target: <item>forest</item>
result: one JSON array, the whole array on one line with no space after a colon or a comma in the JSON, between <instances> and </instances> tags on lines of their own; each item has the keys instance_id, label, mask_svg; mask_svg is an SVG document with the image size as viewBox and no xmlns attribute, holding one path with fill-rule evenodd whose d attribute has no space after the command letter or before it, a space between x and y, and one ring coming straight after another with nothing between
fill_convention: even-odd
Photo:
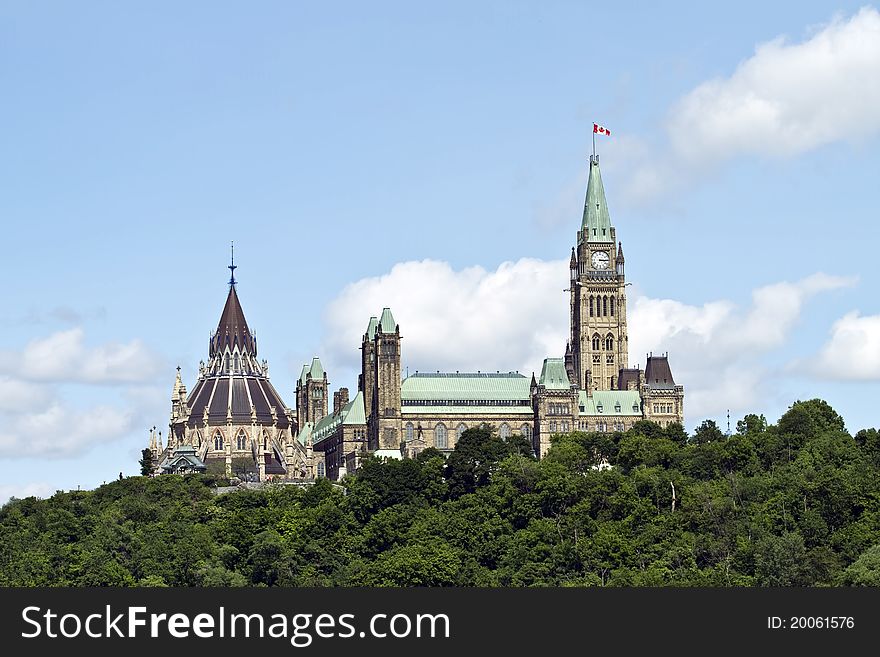
<instances>
[{"instance_id":1,"label":"forest","mask_svg":"<svg viewBox=\"0 0 880 657\"><path fill-rule=\"evenodd\" d=\"M746 415L729 436L707 419L689 436L679 424L664 428L644 420L625 433L574 433L556 436L548 455L538 462L523 439L501 440L489 427L467 430L448 457L431 448L412 460L366 460L358 471L337 485L323 479L308 487L281 485L217 494L214 488L227 482L209 475L130 477L87 491L59 492L47 499L12 499L0 509L0 586L475 586L880 586L880 436L875 428L848 434L843 419L823 400L793 403L774 426L758 415Z\"/></svg>"}]
</instances>

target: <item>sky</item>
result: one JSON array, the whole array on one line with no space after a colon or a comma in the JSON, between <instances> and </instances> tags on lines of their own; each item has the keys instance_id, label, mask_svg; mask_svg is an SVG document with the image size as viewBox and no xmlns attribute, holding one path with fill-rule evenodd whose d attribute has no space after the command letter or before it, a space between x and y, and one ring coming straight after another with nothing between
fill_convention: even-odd
<instances>
[{"instance_id":1,"label":"sky","mask_svg":"<svg viewBox=\"0 0 880 657\"><path fill-rule=\"evenodd\" d=\"M0 500L95 485L134 473L151 426L167 427L176 366L191 389L226 298L230 242L234 240L239 297L275 386L290 406L300 367L318 354L334 388L356 388L360 338L370 317L390 305L403 335L403 366L409 370L540 371L543 358L563 355L568 328L567 263L582 213L594 121L612 131L596 140L610 213L626 253L631 364L644 364L646 353L668 353L676 382L685 384L685 428L761 412L773 423L795 400L820 397L837 409L852 432L879 424L875 402L880 374L880 270L876 256L880 115L880 9L859 3L563 2L84 2L1 2L0 11L0 212L5 276L0 316Z\"/></svg>"}]
</instances>

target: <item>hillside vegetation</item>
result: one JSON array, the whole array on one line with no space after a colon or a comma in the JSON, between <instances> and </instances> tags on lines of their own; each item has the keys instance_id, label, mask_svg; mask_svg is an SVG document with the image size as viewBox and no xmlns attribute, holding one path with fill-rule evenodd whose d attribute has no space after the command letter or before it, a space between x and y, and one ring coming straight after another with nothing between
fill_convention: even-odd
<instances>
[{"instance_id":1,"label":"hillside vegetation","mask_svg":"<svg viewBox=\"0 0 880 657\"><path fill-rule=\"evenodd\" d=\"M556 438L546 459L534 461L524 440L503 441L487 429L468 430L448 459L432 448L413 460L383 462L368 459L357 475L346 478L344 492L323 479L308 489L281 485L214 495L215 478L204 476L131 477L90 491L58 493L50 498L13 500L0 509L0 585L70 586L712 586L880 585L880 437L874 428L849 435L840 416L822 400L795 403L774 426L755 414L746 416L728 438L709 420L690 437L678 425L665 429L647 421L622 434L574 433Z\"/></svg>"}]
</instances>

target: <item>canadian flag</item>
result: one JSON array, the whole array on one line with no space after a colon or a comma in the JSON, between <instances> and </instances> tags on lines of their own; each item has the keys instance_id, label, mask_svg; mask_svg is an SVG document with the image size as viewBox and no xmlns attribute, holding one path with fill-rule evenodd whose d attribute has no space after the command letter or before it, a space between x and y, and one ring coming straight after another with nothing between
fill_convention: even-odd
<instances>
[{"instance_id":1,"label":"canadian flag","mask_svg":"<svg viewBox=\"0 0 880 657\"><path fill-rule=\"evenodd\" d=\"M606 128L595 123L594 124L594 133L603 135L610 136L611 134L610 130L606 129Z\"/></svg>"}]
</instances>

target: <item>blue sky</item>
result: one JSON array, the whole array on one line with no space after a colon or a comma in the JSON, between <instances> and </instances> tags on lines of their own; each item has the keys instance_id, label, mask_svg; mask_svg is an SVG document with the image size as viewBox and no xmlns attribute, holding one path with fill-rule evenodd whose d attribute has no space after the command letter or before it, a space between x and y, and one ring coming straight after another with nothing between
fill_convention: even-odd
<instances>
[{"instance_id":1,"label":"blue sky","mask_svg":"<svg viewBox=\"0 0 880 657\"><path fill-rule=\"evenodd\" d=\"M176 364L190 388L225 299L229 241L235 239L240 297L278 390L289 404L301 364L320 354L334 386L356 387L357 345L368 318L390 304L404 334L404 365L413 369L540 369L542 357L562 355L567 328L566 265L582 210L592 123L606 124L613 136L598 141L608 205L626 252L633 364L648 351L668 351L677 379L686 385L688 430L704 419L762 411L773 422L795 398L824 397L844 416L851 431L878 424L873 400L880 377L876 172L880 170L880 13L859 3L664 3L506 2L442 3L65 3L0 3L0 210L6 247L0 359L0 497L91 486L133 472L149 426L166 424Z\"/></svg>"}]
</instances>

